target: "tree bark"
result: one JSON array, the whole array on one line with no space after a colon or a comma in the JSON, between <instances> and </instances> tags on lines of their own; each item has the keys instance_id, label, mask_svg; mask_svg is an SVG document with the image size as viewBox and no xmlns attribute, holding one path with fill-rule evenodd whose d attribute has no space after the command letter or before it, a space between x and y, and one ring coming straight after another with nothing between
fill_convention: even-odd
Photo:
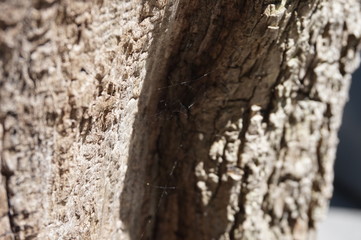
<instances>
[{"instance_id":1,"label":"tree bark","mask_svg":"<svg viewBox=\"0 0 361 240\"><path fill-rule=\"evenodd\" d=\"M333 164L337 143L337 135L352 73L358 65L361 31L360 2L356 0L312 1L290 0L232 0L128 1L7 0L0 2L0 137L1 168L0 189L0 239L312 239L316 237L317 224L323 216L332 193Z\"/></svg>"}]
</instances>

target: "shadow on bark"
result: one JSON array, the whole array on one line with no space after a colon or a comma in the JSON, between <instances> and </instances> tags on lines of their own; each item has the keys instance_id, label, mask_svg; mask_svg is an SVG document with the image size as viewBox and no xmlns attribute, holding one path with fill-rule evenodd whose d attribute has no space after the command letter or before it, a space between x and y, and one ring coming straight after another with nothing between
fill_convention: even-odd
<instances>
[{"instance_id":1,"label":"shadow on bark","mask_svg":"<svg viewBox=\"0 0 361 240\"><path fill-rule=\"evenodd\" d=\"M129 149L129 155L127 171L124 181L124 187L120 196L120 217L126 228L125 230L129 233L130 239L152 239L155 217L155 213L157 206L157 196L162 189L154 183L158 181L156 174L158 165L157 150L157 141L159 134L160 123L159 119L163 113L159 111L161 103L161 90L165 83L167 71L167 59L165 51L170 51L170 48L163 44L169 42L170 33L165 33L168 26L164 21L168 19L171 13L169 7L171 6L166 6L164 16L155 23L152 33L152 42L148 51L148 57L146 63L146 74L138 103L138 112L135 118ZM139 22L152 15L152 11L158 7L156 1L152 1L148 2L144 0Z\"/></svg>"},{"instance_id":2,"label":"shadow on bark","mask_svg":"<svg viewBox=\"0 0 361 240\"><path fill-rule=\"evenodd\" d=\"M220 42L224 43L229 35L229 31L235 21L239 21L239 12L240 6L224 5L220 2L216 1L210 5L202 1L196 2L189 1L178 5L176 11L168 6L162 19L154 26L152 43L150 47L146 67L147 72L138 104L139 110L134 123L127 170L124 182L124 188L121 194L121 210L120 215L132 239L167 239L168 234L182 238L189 238L189 234L197 234L201 236L205 229L197 224L208 218L200 212L201 204L194 188L197 181L193 173L197 157L208 158L208 150L214 139L212 134L206 137L201 147L192 145L192 139L199 137L195 131L197 124L205 124L213 127L214 109L214 102L208 103L199 100L199 95L214 85L218 88L216 75L218 70L212 69L224 47ZM212 232L226 227L226 214L227 202L223 198L229 195L223 195L213 201L221 209L213 216L216 221L211 224ZM144 1L140 21L150 15L156 3L151 3L146 6ZM228 191L231 185L223 185L219 192ZM210 113L203 113L204 108L211 110L212 118L207 119ZM196 155L191 149L205 149ZM191 32L197 28L197 35ZM198 106L192 106L197 100ZM220 120L227 122L228 118ZM219 93L224 97L224 93Z\"/></svg>"}]
</instances>

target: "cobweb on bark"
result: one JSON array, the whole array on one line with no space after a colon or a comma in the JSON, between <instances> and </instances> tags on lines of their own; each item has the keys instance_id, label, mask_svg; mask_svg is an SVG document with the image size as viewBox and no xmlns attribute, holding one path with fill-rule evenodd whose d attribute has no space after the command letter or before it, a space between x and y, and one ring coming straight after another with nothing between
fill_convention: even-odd
<instances>
[{"instance_id":1,"label":"cobweb on bark","mask_svg":"<svg viewBox=\"0 0 361 240\"><path fill-rule=\"evenodd\" d=\"M215 71L211 71L204 74L191 80L183 81L177 83L171 84L167 86L158 88L156 91L160 92L166 92L170 90L170 89L183 88L187 91L194 91L194 94L198 97L187 103L182 102L182 98L177 98L172 100L168 100L166 96L160 99L158 105L161 106L158 110L156 114L150 117L149 121L153 122L160 121L168 121L177 116L182 115L184 117L188 117L189 112L196 103L200 101L206 96L201 92L205 89L195 89L192 86L193 83L198 82L211 75ZM176 158L171 165L170 169L168 169L168 173L165 181L154 184L150 182L145 183L147 187L152 189L149 191L161 191L156 194L158 197L156 204L155 216L157 215L166 197L173 192L178 190L180 186L176 186L175 184L170 184L179 164ZM147 225L151 224L154 219L150 217L147 221L144 229L146 229ZM143 230L140 237L141 240L145 239L146 230ZM178 150L181 150L183 147L181 140L178 144Z\"/></svg>"}]
</instances>

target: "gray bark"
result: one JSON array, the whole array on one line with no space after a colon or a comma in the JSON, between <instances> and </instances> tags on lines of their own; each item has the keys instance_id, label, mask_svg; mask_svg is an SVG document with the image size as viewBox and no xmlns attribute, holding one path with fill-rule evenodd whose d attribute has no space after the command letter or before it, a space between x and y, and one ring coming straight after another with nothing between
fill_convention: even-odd
<instances>
[{"instance_id":1,"label":"gray bark","mask_svg":"<svg viewBox=\"0 0 361 240\"><path fill-rule=\"evenodd\" d=\"M273 1L244 0L232 1L181 0L177 1L129 1L97 0L90 1L22 0L0 1L0 146L1 160L0 197L0 239L315 239L318 222L322 219L332 193L333 164L337 143L337 135L352 73L358 64L361 32L360 2L356 0L312 1L291 0Z\"/></svg>"}]
</instances>

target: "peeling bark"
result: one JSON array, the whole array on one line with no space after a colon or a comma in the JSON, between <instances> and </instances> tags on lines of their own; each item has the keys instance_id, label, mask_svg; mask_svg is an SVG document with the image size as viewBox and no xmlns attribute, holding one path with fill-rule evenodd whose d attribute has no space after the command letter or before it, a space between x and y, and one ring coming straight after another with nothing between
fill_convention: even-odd
<instances>
[{"instance_id":1,"label":"peeling bark","mask_svg":"<svg viewBox=\"0 0 361 240\"><path fill-rule=\"evenodd\" d=\"M38 0L34 1L1 1L0 32L0 146L1 160L0 197L0 239L315 239L316 231L332 193L332 169L337 143L337 133L352 73L358 64L361 32L360 2L355 0L223 1L113 1L109 0L79 1Z\"/></svg>"}]
</instances>

